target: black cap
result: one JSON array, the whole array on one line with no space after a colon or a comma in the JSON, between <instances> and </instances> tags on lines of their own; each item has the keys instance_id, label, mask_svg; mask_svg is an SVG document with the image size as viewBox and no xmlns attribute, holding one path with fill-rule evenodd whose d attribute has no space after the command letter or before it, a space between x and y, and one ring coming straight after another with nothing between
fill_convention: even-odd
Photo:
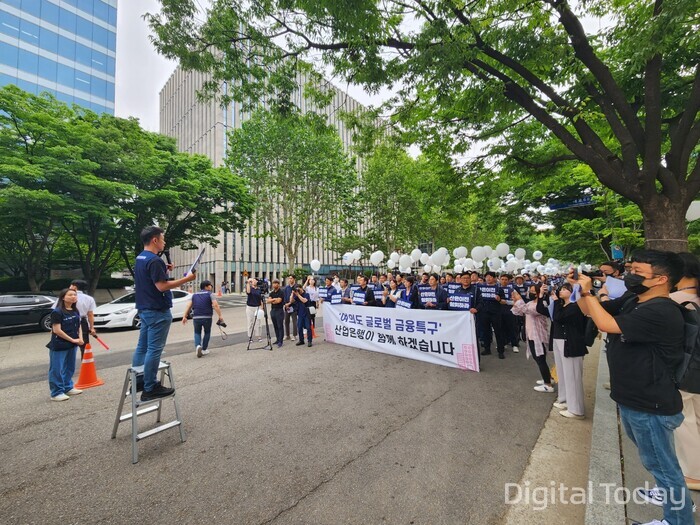
<instances>
[{"instance_id":1,"label":"black cap","mask_svg":"<svg viewBox=\"0 0 700 525\"><path fill-rule=\"evenodd\" d=\"M200 286L200 290L204 290L207 286L212 286L212 285L211 281L207 280L205 280L201 282Z\"/></svg>"}]
</instances>

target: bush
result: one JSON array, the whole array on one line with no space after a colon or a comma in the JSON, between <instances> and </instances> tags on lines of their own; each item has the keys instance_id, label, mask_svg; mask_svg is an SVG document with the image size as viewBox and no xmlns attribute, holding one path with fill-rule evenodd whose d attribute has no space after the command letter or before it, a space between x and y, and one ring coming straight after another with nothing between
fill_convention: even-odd
<instances>
[{"instance_id":1,"label":"bush","mask_svg":"<svg viewBox=\"0 0 700 525\"><path fill-rule=\"evenodd\" d=\"M0 279L0 293L25 292L30 291L27 279L23 277L19 278L5 277ZM105 277L98 281L97 289L118 289L133 285L133 280L129 279ZM75 278L61 278L47 280L41 287L42 291L58 291L68 287Z\"/></svg>"}]
</instances>

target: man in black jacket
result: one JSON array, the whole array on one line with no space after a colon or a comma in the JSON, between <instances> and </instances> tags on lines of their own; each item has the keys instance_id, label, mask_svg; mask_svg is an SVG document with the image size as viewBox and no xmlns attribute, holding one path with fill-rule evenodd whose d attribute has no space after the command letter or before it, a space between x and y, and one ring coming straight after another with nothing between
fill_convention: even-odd
<instances>
[{"instance_id":1,"label":"man in black jacket","mask_svg":"<svg viewBox=\"0 0 700 525\"><path fill-rule=\"evenodd\" d=\"M498 356L500 360L505 358L505 340L501 328L501 303L505 301L504 293L496 282L496 276L494 272L487 272L485 275L485 283L477 284L476 303L475 309L479 315L479 321L481 325L481 333L483 348L481 355L491 355L492 330L496 336Z\"/></svg>"},{"instance_id":2,"label":"man in black jacket","mask_svg":"<svg viewBox=\"0 0 700 525\"><path fill-rule=\"evenodd\" d=\"M677 254L653 250L645 250L633 254L630 272L624 277L627 290L633 294L602 303L591 295L592 282L590 278L581 274L577 283L581 285L580 309L592 318L599 330L608 333L607 355L612 387L610 396L619 405L620 417L627 434L636 445L643 465L655 478L658 487L651 490L637 489L637 493L649 502L662 496L664 511L664 521L670 524L693 524L692 504L674 447L673 431L683 421L681 396L675 384L675 370L683 360L684 344L684 320L680 309L669 297L670 291L682 276L683 262Z\"/></svg>"},{"instance_id":3,"label":"man in black jacket","mask_svg":"<svg viewBox=\"0 0 700 525\"><path fill-rule=\"evenodd\" d=\"M361 286L353 294L352 300L353 304L367 306L376 306L374 291L368 286L367 278L363 275L358 275L358 284Z\"/></svg>"}]
</instances>

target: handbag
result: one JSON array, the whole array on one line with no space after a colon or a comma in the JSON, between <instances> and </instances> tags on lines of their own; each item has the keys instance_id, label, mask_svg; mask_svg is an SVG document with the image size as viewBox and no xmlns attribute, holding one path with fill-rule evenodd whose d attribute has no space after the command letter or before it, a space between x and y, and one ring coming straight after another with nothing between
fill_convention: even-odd
<instances>
[{"instance_id":1,"label":"handbag","mask_svg":"<svg viewBox=\"0 0 700 525\"><path fill-rule=\"evenodd\" d=\"M308 309L309 315L315 315L316 313L316 307L312 306L308 307Z\"/></svg>"}]
</instances>

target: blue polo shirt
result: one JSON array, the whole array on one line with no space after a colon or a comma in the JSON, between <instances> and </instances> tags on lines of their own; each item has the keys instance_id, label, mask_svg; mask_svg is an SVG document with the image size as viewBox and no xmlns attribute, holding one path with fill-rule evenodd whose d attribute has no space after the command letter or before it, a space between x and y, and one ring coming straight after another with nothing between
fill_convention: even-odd
<instances>
[{"instance_id":1,"label":"blue polo shirt","mask_svg":"<svg viewBox=\"0 0 700 525\"><path fill-rule=\"evenodd\" d=\"M162 259L152 252L145 250L136 257L134 271L136 302L136 308L139 310L166 310L172 307L172 295L171 291L160 292L156 287L154 283L168 281L167 269L165 264Z\"/></svg>"}]
</instances>

